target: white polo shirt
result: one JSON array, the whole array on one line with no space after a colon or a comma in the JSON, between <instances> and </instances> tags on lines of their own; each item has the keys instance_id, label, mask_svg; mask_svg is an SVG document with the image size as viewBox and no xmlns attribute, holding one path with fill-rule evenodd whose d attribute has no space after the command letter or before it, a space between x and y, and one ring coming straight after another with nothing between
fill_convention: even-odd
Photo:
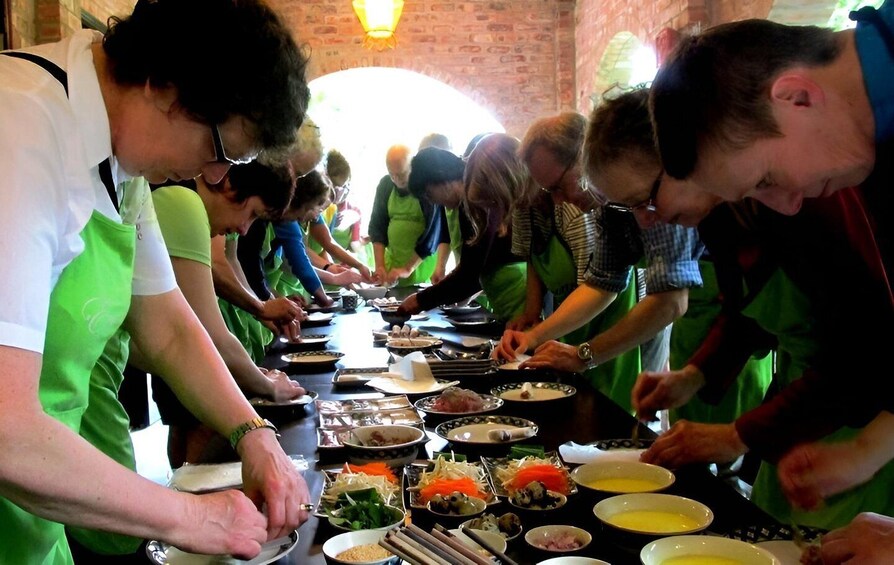
<instances>
[{"instance_id":1,"label":"white polo shirt","mask_svg":"<svg viewBox=\"0 0 894 565\"><path fill-rule=\"evenodd\" d=\"M80 234L94 210L113 220L122 221L100 179L98 165L111 155L110 127L89 46L102 38L97 32L83 31L60 42L27 49L57 64L68 73L69 97L54 77L30 61L0 55L0 298L0 344L39 352L43 351L51 293L63 269L84 249ZM139 295L161 294L177 287L172 268L160 233L151 198L138 197L143 206L129 214L128 223L136 223L141 237L137 239L133 293ZM133 192L126 196L120 183L130 179L113 158L111 164L119 201L132 201ZM145 180L139 179L132 183L148 196Z\"/></svg>"}]
</instances>

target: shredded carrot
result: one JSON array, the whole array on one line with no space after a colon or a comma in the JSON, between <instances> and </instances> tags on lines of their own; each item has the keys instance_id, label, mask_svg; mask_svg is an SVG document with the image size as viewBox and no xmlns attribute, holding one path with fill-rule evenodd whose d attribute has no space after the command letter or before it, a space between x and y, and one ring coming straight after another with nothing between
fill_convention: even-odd
<instances>
[{"instance_id":1,"label":"shredded carrot","mask_svg":"<svg viewBox=\"0 0 894 565\"><path fill-rule=\"evenodd\" d=\"M444 496L448 496L456 491L462 492L469 496L481 498L485 498L485 494L480 491L474 481L471 478L465 477L458 479L436 479L426 486L420 489L420 502L425 505L431 498L437 494Z\"/></svg>"},{"instance_id":2,"label":"shredded carrot","mask_svg":"<svg viewBox=\"0 0 894 565\"><path fill-rule=\"evenodd\" d=\"M538 481L544 484L547 489L564 494L569 494L569 487L567 478L564 472L555 466L546 464L542 465L534 465L523 468L518 471L507 486L511 490L518 490L523 488L533 481Z\"/></svg>"},{"instance_id":3,"label":"shredded carrot","mask_svg":"<svg viewBox=\"0 0 894 565\"><path fill-rule=\"evenodd\" d=\"M382 462L373 462L362 465L357 465L347 464L348 468L355 473L364 473L368 475L379 476L383 476L390 482L393 484L397 484L398 480L392 469Z\"/></svg>"}]
</instances>

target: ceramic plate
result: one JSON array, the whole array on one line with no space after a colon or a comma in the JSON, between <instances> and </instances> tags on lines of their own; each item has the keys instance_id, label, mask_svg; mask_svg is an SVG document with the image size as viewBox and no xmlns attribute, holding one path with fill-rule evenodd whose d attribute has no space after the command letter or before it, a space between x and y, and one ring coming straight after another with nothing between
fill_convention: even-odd
<instances>
[{"instance_id":1,"label":"ceramic plate","mask_svg":"<svg viewBox=\"0 0 894 565\"><path fill-rule=\"evenodd\" d=\"M317 365L334 364L345 355L342 353L331 351L312 351L300 353L291 353L282 355L281 359L289 363L301 365Z\"/></svg>"},{"instance_id":2,"label":"ceramic plate","mask_svg":"<svg viewBox=\"0 0 894 565\"><path fill-rule=\"evenodd\" d=\"M481 456L481 460L490 477L495 492L497 496L508 497L509 493L502 485L503 481L500 477L503 471L505 471L511 461L509 458L494 458ZM557 452L553 451L546 453L543 459L547 459L551 464L564 472L567 482L568 494L576 494L578 491L576 484L571 478L567 469L562 462Z\"/></svg>"},{"instance_id":3,"label":"ceramic plate","mask_svg":"<svg viewBox=\"0 0 894 565\"><path fill-rule=\"evenodd\" d=\"M802 551L793 540L793 532L791 526L779 524L756 526L735 529L725 535L726 537L750 543L771 553L783 565L800 565ZM829 530L806 526L799 526L806 540L812 543L817 541Z\"/></svg>"},{"instance_id":4,"label":"ceramic plate","mask_svg":"<svg viewBox=\"0 0 894 565\"><path fill-rule=\"evenodd\" d=\"M419 337L392 337L387 339L385 344L388 349L399 354L405 354L410 352L431 349L436 347L440 347L443 343L440 339L435 338L418 336Z\"/></svg>"},{"instance_id":5,"label":"ceramic plate","mask_svg":"<svg viewBox=\"0 0 894 565\"><path fill-rule=\"evenodd\" d=\"M801 558L803 551L794 541L788 540L776 540L757 543L756 546L765 550L770 553L779 561L781 565L801 565Z\"/></svg>"},{"instance_id":6,"label":"ceramic plate","mask_svg":"<svg viewBox=\"0 0 894 565\"><path fill-rule=\"evenodd\" d=\"M390 424L421 426L424 422L416 410L412 408L394 410L367 412L354 412L338 414L330 413L320 415L320 427L326 429L341 429L364 426Z\"/></svg>"},{"instance_id":7,"label":"ceramic plate","mask_svg":"<svg viewBox=\"0 0 894 565\"><path fill-rule=\"evenodd\" d=\"M416 386L420 384L413 381L404 381L398 378L382 378L377 380L374 384L366 383L370 387L385 394L408 394L412 395L427 394L441 391L451 386L455 386L458 382L439 379L425 386Z\"/></svg>"},{"instance_id":8,"label":"ceramic plate","mask_svg":"<svg viewBox=\"0 0 894 565\"><path fill-rule=\"evenodd\" d=\"M539 428L535 423L526 419L508 416L469 416L448 421L438 425L435 430L436 434L449 441L457 443L474 444L492 444L499 443L506 444L522 440L497 441L491 440L488 436L489 432L495 430L510 430L516 428L533 427L535 436Z\"/></svg>"},{"instance_id":9,"label":"ceramic plate","mask_svg":"<svg viewBox=\"0 0 894 565\"><path fill-rule=\"evenodd\" d=\"M383 373L388 371L388 367L373 367L369 368L341 368L337 370L332 380L333 385L340 386L361 386L371 379L379 377Z\"/></svg>"},{"instance_id":10,"label":"ceramic plate","mask_svg":"<svg viewBox=\"0 0 894 565\"><path fill-rule=\"evenodd\" d=\"M446 305L440 308L447 316L460 316L472 314L477 312L483 308L479 305L475 304L473 305L460 306L452 305Z\"/></svg>"},{"instance_id":11,"label":"ceramic plate","mask_svg":"<svg viewBox=\"0 0 894 565\"><path fill-rule=\"evenodd\" d=\"M291 552L298 543L298 531L293 531L281 545L262 546L261 553L253 559L246 561L227 556L199 555L185 552L163 542L149 541L146 547L146 552L150 562L157 565L264 565L278 560Z\"/></svg>"},{"instance_id":12,"label":"ceramic plate","mask_svg":"<svg viewBox=\"0 0 894 565\"><path fill-rule=\"evenodd\" d=\"M294 342L289 340L284 336L280 338L280 342L285 345L298 346L324 346L331 338L331 336L325 335L318 335L310 334L308 335L301 335L300 340Z\"/></svg>"},{"instance_id":13,"label":"ceramic plate","mask_svg":"<svg viewBox=\"0 0 894 565\"><path fill-rule=\"evenodd\" d=\"M430 414L454 416L459 416L479 414L493 411L498 409L504 404L503 400L490 395L480 395L485 403L481 409L461 412L451 412L435 409L434 404L441 395L433 395L417 400L413 405L418 409Z\"/></svg>"},{"instance_id":14,"label":"ceramic plate","mask_svg":"<svg viewBox=\"0 0 894 565\"><path fill-rule=\"evenodd\" d=\"M426 509L426 505L421 502L419 490L417 490L424 471L431 471L434 464L430 462L426 465L413 464L404 466L404 490L408 492L409 496L409 506L413 508ZM488 480L486 471L480 463L476 462L469 462L480 471L480 480L485 495L484 499L488 506L499 503L499 500L494 493L492 486Z\"/></svg>"},{"instance_id":15,"label":"ceramic plate","mask_svg":"<svg viewBox=\"0 0 894 565\"><path fill-rule=\"evenodd\" d=\"M250 403L254 406L261 407L285 407L300 406L312 403L318 398L318 393L314 391L307 391L305 395L294 399L282 402L276 402L263 398L254 398L250 399Z\"/></svg>"},{"instance_id":16,"label":"ceramic plate","mask_svg":"<svg viewBox=\"0 0 894 565\"><path fill-rule=\"evenodd\" d=\"M459 328L483 326L493 324L496 320L490 316L484 315L468 315L470 316L456 317L457 318L448 317L447 321L454 326Z\"/></svg>"},{"instance_id":17,"label":"ceramic plate","mask_svg":"<svg viewBox=\"0 0 894 565\"><path fill-rule=\"evenodd\" d=\"M334 314L330 312L329 313L319 312L312 312L307 315L307 320L301 321L302 326L321 325L330 323L334 316Z\"/></svg>"},{"instance_id":18,"label":"ceramic plate","mask_svg":"<svg viewBox=\"0 0 894 565\"><path fill-rule=\"evenodd\" d=\"M491 389L490 393L506 401L529 402L536 402L556 400L570 397L576 394L576 388L570 385L552 382L531 382L530 398L522 398L522 394L525 383L519 382L500 385Z\"/></svg>"},{"instance_id":19,"label":"ceramic plate","mask_svg":"<svg viewBox=\"0 0 894 565\"><path fill-rule=\"evenodd\" d=\"M521 354L516 356L516 361L508 362L501 364L497 365L497 370L508 371L515 371L520 370L520 365L524 362L531 358L531 356L526 354ZM533 368L528 370L534 370Z\"/></svg>"}]
</instances>

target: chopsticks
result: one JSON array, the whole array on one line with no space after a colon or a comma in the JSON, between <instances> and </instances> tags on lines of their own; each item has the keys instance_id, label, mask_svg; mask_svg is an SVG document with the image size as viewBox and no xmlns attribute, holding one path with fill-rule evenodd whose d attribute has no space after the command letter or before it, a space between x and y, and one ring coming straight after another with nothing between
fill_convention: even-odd
<instances>
[{"instance_id":1,"label":"chopsticks","mask_svg":"<svg viewBox=\"0 0 894 565\"><path fill-rule=\"evenodd\" d=\"M389 531L378 544L394 553L412 565L492 565L491 561L478 554L472 549L459 540L442 526L438 525L429 533L412 524L408 524L402 528L396 528ZM499 557L501 552L497 552L487 545L475 540L480 545L495 556ZM503 555L504 565L518 565ZM468 531L463 532L469 536Z\"/></svg>"},{"instance_id":2,"label":"chopsticks","mask_svg":"<svg viewBox=\"0 0 894 565\"><path fill-rule=\"evenodd\" d=\"M515 561L510 558L504 553L498 550L489 544L474 531L476 530L469 528L462 528L463 533L481 546L487 550L501 561L502 565L519 565Z\"/></svg>"}]
</instances>

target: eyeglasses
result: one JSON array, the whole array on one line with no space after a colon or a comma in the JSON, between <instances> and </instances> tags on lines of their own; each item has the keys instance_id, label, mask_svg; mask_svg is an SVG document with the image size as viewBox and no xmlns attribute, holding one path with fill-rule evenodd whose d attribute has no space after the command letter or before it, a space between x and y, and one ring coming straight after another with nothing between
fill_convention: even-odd
<instances>
[{"instance_id":1,"label":"eyeglasses","mask_svg":"<svg viewBox=\"0 0 894 565\"><path fill-rule=\"evenodd\" d=\"M569 170L573 167L576 162L576 159L572 159L565 168L558 179L551 186L547 187L540 187L541 190L546 193L549 194L561 188L561 184Z\"/></svg>"},{"instance_id":2,"label":"eyeglasses","mask_svg":"<svg viewBox=\"0 0 894 565\"><path fill-rule=\"evenodd\" d=\"M635 205L628 205L611 202L607 202L604 206L611 209L622 212L633 213L640 210L655 213L657 209L656 200L663 176L663 169L659 173L652 186L648 199Z\"/></svg>"},{"instance_id":3,"label":"eyeglasses","mask_svg":"<svg viewBox=\"0 0 894 565\"><path fill-rule=\"evenodd\" d=\"M211 127L212 137L215 153L215 157L214 162L217 163L233 165L240 165L252 162L257 156L257 151L241 158L232 158L227 156L224 148L218 124L214 124L209 127Z\"/></svg>"}]
</instances>

